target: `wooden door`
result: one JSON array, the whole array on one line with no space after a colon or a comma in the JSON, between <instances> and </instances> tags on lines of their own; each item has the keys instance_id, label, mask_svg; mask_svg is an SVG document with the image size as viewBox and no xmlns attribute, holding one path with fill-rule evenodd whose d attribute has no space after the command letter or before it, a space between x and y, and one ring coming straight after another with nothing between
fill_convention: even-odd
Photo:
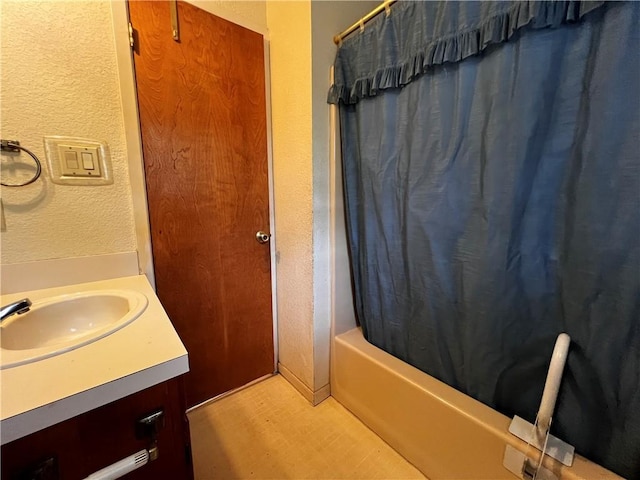
<instances>
[{"instance_id":1,"label":"wooden door","mask_svg":"<svg viewBox=\"0 0 640 480\"><path fill-rule=\"evenodd\" d=\"M135 39L134 57L157 294L189 352L190 370L185 380L187 404L192 406L274 371L274 355L269 244L257 243L256 231L269 231L269 209L264 50L263 36L208 13L185 2L178 2L180 42L172 40L169 1L129 1L129 11Z\"/></svg>"}]
</instances>

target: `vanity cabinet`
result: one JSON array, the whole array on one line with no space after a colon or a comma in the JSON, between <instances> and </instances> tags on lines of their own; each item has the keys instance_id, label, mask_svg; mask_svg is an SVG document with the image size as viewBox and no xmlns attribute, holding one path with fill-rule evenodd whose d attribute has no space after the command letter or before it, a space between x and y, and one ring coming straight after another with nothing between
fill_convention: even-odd
<instances>
[{"instance_id":1,"label":"vanity cabinet","mask_svg":"<svg viewBox=\"0 0 640 480\"><path fill-rule=\"evenodd\" d=\"M2 479L10 480L17 479L55 479L70 480L83 479L97 471L150 446L149 431L138 426L138 420L162 408L163 421L157 432L158 458L127 474L122 478L131 479L168 480L193 479L190 448L189 430L182 386L183 377L177 377L6 444L1 447L2 465Z\"/></svg>"}]
</instances>

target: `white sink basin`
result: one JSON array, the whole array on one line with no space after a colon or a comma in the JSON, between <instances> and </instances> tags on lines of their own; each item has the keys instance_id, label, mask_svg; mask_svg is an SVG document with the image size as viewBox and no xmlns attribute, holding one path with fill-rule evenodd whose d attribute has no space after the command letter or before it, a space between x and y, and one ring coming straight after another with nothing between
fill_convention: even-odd
<instances>
[{"instance_id":1,"label":"white sink basin","mask_svg":"<svg viewBox=\"0 0 640 480\"><path fill-rule=\"evenodd\" d=\"M52 297L33 302L31 309L26 313L9 317L0 324L0 369L13 367L61 354L88 344L107 336L135 320L146 309L148 302L146 296L133 290L96 290Z\"/></svg>"}]
</instances>

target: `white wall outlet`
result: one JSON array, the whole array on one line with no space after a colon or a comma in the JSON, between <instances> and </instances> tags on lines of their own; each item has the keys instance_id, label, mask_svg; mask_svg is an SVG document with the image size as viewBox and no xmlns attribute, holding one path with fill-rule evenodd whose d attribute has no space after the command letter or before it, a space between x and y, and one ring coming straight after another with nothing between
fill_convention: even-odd
<instances>
[{"instance_id":1,"label":"white wall outlet","mask_svg":"<svg viewBox=\"0 0 640 480\"><path fill-rule=\"evenodd\" d=\"M88 139L59 136L46 136L44 140L46 157L52 180L55 184L78 185L105 185L113 183L110 155L107 143Z\"/></svg>"}]
</instances>

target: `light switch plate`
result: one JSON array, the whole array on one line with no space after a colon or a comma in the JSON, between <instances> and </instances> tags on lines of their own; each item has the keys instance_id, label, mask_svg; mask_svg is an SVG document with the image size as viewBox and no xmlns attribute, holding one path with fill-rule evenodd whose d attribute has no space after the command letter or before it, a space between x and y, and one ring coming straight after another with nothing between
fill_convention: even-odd
<instances>
[{"instance_id":1,"label":"light switch plate","mask_svg":"<svg viewBox=\"0 0 640 480\"><path fill-rule=\"evenodd\" d=\"M58 144L58 156L60 163L61 172L63 176L74 177L80 177L97 178L101 176L100 161L100 149L96 147L83 146L79 146L71 144Z\"/></svg>"},{"instance_id":2,"label":"light switch plate","mask_svg":"<svg viewBox=\"0 0 640 480\"><path fill-rule=\"evenodd\" d=\"M45 153L52 181L57 184L70 185L105 185L113 183L110 153L106 142L74 137L56 136L44 136Z\"/></svg>"}]
</instances>

